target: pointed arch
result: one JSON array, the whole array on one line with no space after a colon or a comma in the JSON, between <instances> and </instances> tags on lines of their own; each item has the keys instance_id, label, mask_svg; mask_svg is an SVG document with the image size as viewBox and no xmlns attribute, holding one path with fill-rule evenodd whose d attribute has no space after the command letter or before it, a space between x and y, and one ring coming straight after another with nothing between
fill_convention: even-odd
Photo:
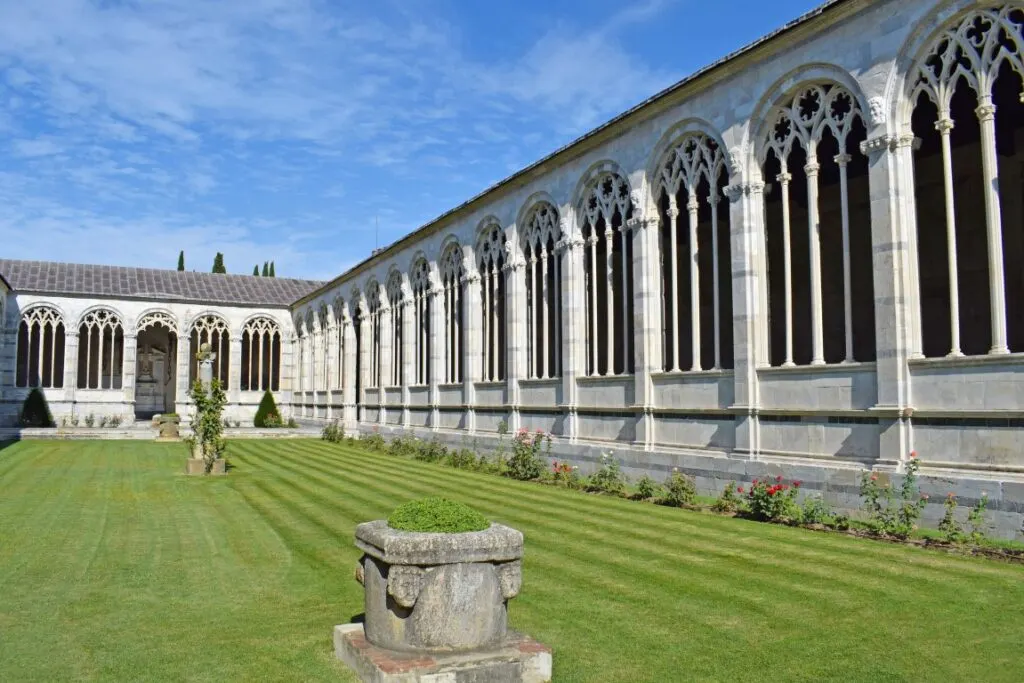
<instances>
[{"instance_id":1,"label":"pointed arch","mask_svg":"<svg viewBox=\"0 0 1024 683\"><path fill-rule=\"evenodd\" d=\"M104 306L95 306L86 310L79 319L78 330L77 388L82 389L121 389L123 381L124 329L121 317L114 309Z\"/></svg>"},{"instance_id":2,"label":"pointed arch","mask_svg":"<svg viewBox=\"0 0 1024 683\"><path fill-rule=\"evenodd\" d=\"M1024 350L1024 278L1017 269L1005 267L1024 260L1024 244L1019 227L1024 217L1020 201L1023 154L1018 144L1024 125L1024 3L1018 2L952 2L928 15L906 43L897 66L902 72L893 80L894 110L904 138L919 145L912 158L916 217L917 285L919 291L920 351L924 356L1001 354Z\"/></svg>"},{"instance_id":3,"label":"pointed arch","mask_svg":"<svg viewBox=\"0 0 1024 683\"><path fill-rule=\"evenodd\" d=\"M464 305L463 282L465 271L463 249L455 238L445 239L439 262L439 271L445 324L444 335L444 348L445 352L443 377L445 383L457 383L463 380L462 354L463 350L462 331L464 316Z\"/></svg>"},{"instance_id":4,"label":"pointed arch","mask_svg":"<svg viewBox=\"0 0 1024 683\"><path fill-rule=\"evenodd\" d=\"M412 384L417 385L427 385L430 381L430 368L432 348L431 331L431 317L433 302L432 292L433 288L432 276L430 264L424 253L420 250L413 258L409 274L409 278L412 300L413 329L414 337L413 349L414 359Z\"/></svg>"},{"instance_id":5,"label":"pointed arch","mask_svg":"<svg viewBox=\"0 0 1024 683\"><path fill-rule=\"evenodd\" d=\"M258 314L249 318L243 323L241 335L241 368L240 387L242 391L278 391L280 387L280 373L282 336L278 322L268 315Z\"/></svg>"},{"instance_id":6,"label":"pointed arch","mask_svg":"<svg viewBox=\"0 0 1024 683\"><path fill-rule=\"evenodd\" d=\"M230 347L230 329L228 323L219 313L208 311L194 316L189 322L188 329L190 348L190 355L189 384L193 384L198 378L198 363L197 356L203 344L209 344L214 354L213 367L213 377L219 380L224 389L229 387Z\"/></svg>"},{"instance_id":7,"label":"pointed arch","mask_svg":"<svg viewBox=\"0 0 1024 683\"><path fill-rule=\"evenodd\" d=\"M633 357L631 346L633 331L633 263L632 245L627 224L633 210L631 191L628 181L613 162L601 162L588 169L576 201L581 233L586 245L584 264L587 292L586 303L587 325L587 374L592 376L625 374L633 372Z\"/></svg>"},{"instance_id":8,"label":"pointed arch","mask_svg":"<svg viewBox=\"0 0 1024 683\"><path fill-rule=\"evenodd\" d=\"M731 271L729 210L718 210L729 179L725 150L719 134L703 121L690 119L671 128L659 143L660 154L650 176L654 180L650 184L659 218L659 243L662 256L661 267L663 338L663 370L670 371L732 368L732 332Z\"/></svg>"},{"instance_id":9,"label":"pointed arch","mask_svg":"<svg viewBox=\"0 0 1024 683\"><path fill-rule=\"evenodd\" d=\"M483 341L481 359L482 363L481 374L483 381L502 381L505 377L506 313L506 289L503 273L506 257L506 240L505 233L497 219L491 215L483 220L477 230L476 263L479 279Z\"/></svg>"},{"instance_id":10,"label":"pointed arch","mask_svg":"<svg viewBox=\"0 0 1024 683\"><path fill-rule=\"evenodd\" d=\"M526 270L526 289L527 363L529 378L551 378L561 375L561 261L558 255L558 246L563 239L559 210L546 196L537 196L533 203L526 207L518 227L519 239Z\"/></svg>"},{"instance_id":11,"label":"pointed arch","mask_svg":"<svg viewBox=\"0 0 1024 683\"><path fill-rule=\"evenodd\" d=\"M875 360L874 310L870 207L867 159L860 149L870 125L863 94L855 80L848 73L831 65L813 65L794 71L771 88L758 109L764 112L753 145L757 173L767 181L764 206L768 272L768 331L770 363L774 365L821 364Z\"/></svg>"},{"instance_id":12,"label":"pointed arch","mask_svg":"<svg viewBox=\"0 0 1024 683\"><path fill-rule=\"evenodd\" d=\"M65 316L58 306L45 302L26 307L21 313L16 344L16 361L15 386L25 388L60 388L64 387L65 359Z\"/></svg>"}]
</instances>

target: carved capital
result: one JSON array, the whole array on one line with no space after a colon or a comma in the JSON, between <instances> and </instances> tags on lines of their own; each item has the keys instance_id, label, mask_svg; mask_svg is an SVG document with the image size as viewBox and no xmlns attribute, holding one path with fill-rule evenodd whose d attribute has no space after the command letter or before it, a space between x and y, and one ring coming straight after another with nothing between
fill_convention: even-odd
<instances>
[{"instance_id":1,"label":"carved capital","mask_svg":"<svg viewBox=\"0 0 1024 683\"><path fill-rule=\"evenodd\" d=\"M461 280L464 283L476 283L480 281L481 277L479 272L474 269L472 270L467 270Z\"/></svg>"},{"instance_id":2,"label":"carved capital","mask_svg":"<svg viewBox=\"0 0 1024 683\"><path fill-rule=\"evenodd\" d=\"M632 218L626 222L626 227L631 230L643 230L649 227L657 225L657 219L649 218Z\"/></svg>"},{"instance_id":3,"label":"carved capital","mask_svg":"<svg viewBox=\"0 0 1024 683\"><path fill-rule=\"evenodd\" d=\"M808 177L816 177L820 170L820 165L816 161L812 161L807 163L804 168L805 172Z\"/></svg>"},{"instance_id":4,"label":"carved capital","mask_svg":"<svg viewBox=\"0 0 1024 683\"><path fill-rule=\"evenodd\" d=\"M955 125L954 121L948 116L942 116L935 124L935 129L941 133L947 133L953 129Z\"/></svg>"},{"instance_id":5,"label":"carved capital","mask_svg":"<svg viewBox=\"0 0 1024 683\"><path fill-rule=\"evenodd\" d=\"M849 164L852 160L852 155L844 153L835 156L834 161L840 166L845 166Z\"/></svg>"},{"instance_id":6,"label":"carved capital","mask_svg":"<svg viewBox=\"0 0 1024 683\"><path fill-rule=\"evenodd\" d=\"M743 184L737 183L738 184L729 185L723 188L723 193L729 200L734 202L739 200L744 196L746 188Z\"/></svg>"},{"instance_id":7,"label":"carved capital","mask_svg":"<svg viewBox=\"0 0 1024 683\"><path fill-rule=\"evenodd\" d=\"M996 105L989 103L983 103L977 107L975 111L980 122L989 122L994 120L996 109Z\"/></svg>"},{"instance_id":8,"label":"carved capital","mask_svg":"<svg viewBox=\"0 0 1024 683\"><path fill-rule=\"evenodd\" d=\"M777 181L783 184L788 184L792 179L792 175L787 172L782 172L777 175L776 178Z\"/></svg>"},{"instance_id":9,"label":"carved capital","mask_svg":"<svg viewBox=\"0 0 1024 683\"><path fill-rule=\"evenodd\" d=\"M862 153L868 156L876 155L890 149L894 142L893 137L888 135L880 135L861 142L860 147Z\"/></svg>"}]
</instances>

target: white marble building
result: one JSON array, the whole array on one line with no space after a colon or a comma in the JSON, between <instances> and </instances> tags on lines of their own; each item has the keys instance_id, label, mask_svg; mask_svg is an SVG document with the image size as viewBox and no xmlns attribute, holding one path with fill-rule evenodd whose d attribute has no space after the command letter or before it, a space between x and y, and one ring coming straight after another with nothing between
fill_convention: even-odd
<instances>
[{"instance_id":1,"label":"white marble building","mask_svg":"<svg viewBox=\"0 0 1024 683\"><path fill-rule=\"evenodd\" d=\"M1019 531L1024 501L1024 456L1019 445L1024 413L1024 3L1019 0L833 0L782 29L698 72L438 218L289 304L282 329L281 395L303 419L343 419L349 428L432 431L445 438L465 434L484 442L503 424L553 432L559 453L585 461L600 449L614 448L633 470L689 469L710 484L781 466L839 498L852 494L860 467L900 471L913 449L920 453L938 488L956 487L967 500L984 490ZM26 303L8 294L8 341ZM232 341L252 309L229 318ZM187 325L200 307L175 313ZM78 321L86 302L67 317Z\"/></svg>"},{"instance_id":2,"label":"white marble building","mask_svg":"<svg viewBox=\"0 0 1024 683\"><path fill-rule=\"evenodd\" d=\"M8 260L0 260L3 295L0 319L4 322L0 336L0 424L12 425L31 387L42 387L56 421L117 416L126 421L174 411L188 418L188 389L196 374L195 353L201 343L210 342L217 356L214 370L228 391L227 419L250 422L264 390L270 389L285 410L290 402L291 351L294 334L288 304L322 283L302 280Z\"/></svg>"}]
</instances>

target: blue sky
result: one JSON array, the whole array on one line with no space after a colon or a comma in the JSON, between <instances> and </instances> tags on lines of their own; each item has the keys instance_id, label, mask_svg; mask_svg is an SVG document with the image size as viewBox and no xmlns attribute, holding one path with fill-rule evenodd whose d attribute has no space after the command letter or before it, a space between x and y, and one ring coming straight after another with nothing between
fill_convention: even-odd
<instances>
[{"instance_id":1,"label":"blue sky","mask_svg":"<svg viewBox=\"0 0 1024 683\"><path fill-rule=\"evenodd\" d=\"M190 269L209 270L215 251L223 251L229 272L249 273L255 263L274 258L278 275L329 279L366 256L374 246L374 219L379 219L380 244L386 244L704 65L774 29L819 4L818 0L699 2L693 0L579 1L375 0L369 3L334 0L1 0L0 9L0 185L0 255L6 257L173 268L182 248Z\"/></svg>"}]
</instances>

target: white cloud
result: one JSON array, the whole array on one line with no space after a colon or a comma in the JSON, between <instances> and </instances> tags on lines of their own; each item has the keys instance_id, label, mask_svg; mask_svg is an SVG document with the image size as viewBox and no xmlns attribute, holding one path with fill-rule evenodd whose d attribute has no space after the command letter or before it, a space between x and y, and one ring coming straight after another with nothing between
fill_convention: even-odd
<instances>
[{"instance_id":1,"label":"white cloud","mask_svg":"<svg viewBox=\"0 0 1024 683\"><path fill-rule=\"evenodd\" d=\"M392 237L448 207L436 205L447 197L457 202L494 181L496 177L560 145L668 83L665 73L647 66L629 50L624 29L658 15L661 2L633 3L594 26L555 24L517 55L494 60L471 53L458 27L435 16L436 7L295 0L239 0L111 2L96 0L34 0L0 3L0 124L16 163L0 175L0 240L18 244L19 256L153 265L170 264L178 250L226 253L239 268L275 255L279 270L328 278L338 263L337 244L322 236L346 231L345 221L359 220L393 203L405 207L381 232ZM394 185L368 188L364 177L373 173L396 179ZM250 205L268 206L278 213L260 222ZM368 250L364 230L344 248Z\"/></svg>"}]
</instances>

